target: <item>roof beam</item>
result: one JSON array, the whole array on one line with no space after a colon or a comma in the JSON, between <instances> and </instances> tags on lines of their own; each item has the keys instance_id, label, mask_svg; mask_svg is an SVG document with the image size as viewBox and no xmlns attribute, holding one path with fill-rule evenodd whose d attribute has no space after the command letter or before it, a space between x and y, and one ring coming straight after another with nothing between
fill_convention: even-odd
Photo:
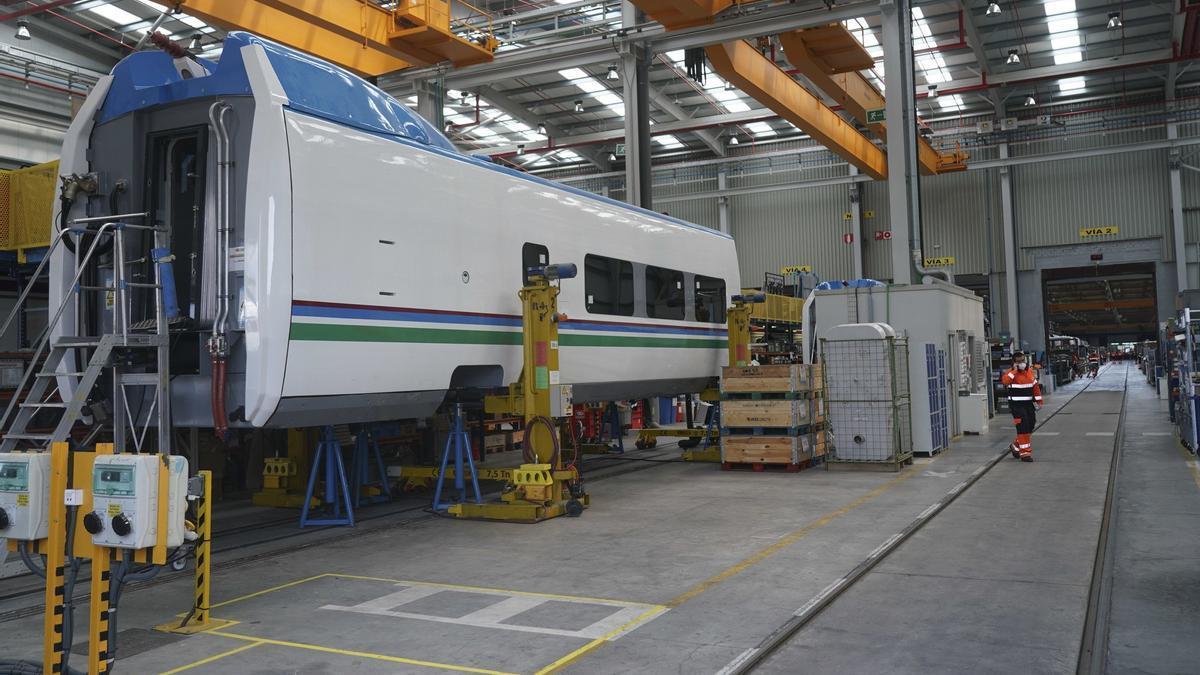
<instances>
[{"instance_id":1,"label":"roof beam","mask_svg":"<svg viewBox=\"0 0 1200 675\"><path fill-rule=\"evenodd\" d=\"M604 62L611 62L623 45L650 43L657 52L705 46L710 44L831 23L861 16L878 14L878 0L862 0L844 4L840 3L830 10L821 2L779 5L757 12L714 22L712 25L667 32L660 24L651 24L631 32L617 29L566 42L528 47L497 54L492 62L447 71L443 68L414 68L384 77L385 90L408 90L413 80L444 77L445 86L458 89L473 88L501 80Z\"/></svg>"},{"instance_id":2,"label":"roof beam","mask_svg":"<svg viewBox=\"0 0 1200 675\"><path fill-rule=\"evenodd\" d=\"M552 122L540 119L522 104L503 93L489 86L485 86L477 88L477 94L489 102L493 106L517 120L535 129L540 125L545 126L550 143L566 136L562 129ZM603 148L597 148L593 150L577 152L602 171L608 171L611 165Z\"/></svg>"},{"instance_id":3,"label":"roof beam","mask_svg":"<svg viewBox=\"0 0 1200 675\"><path fill-rule=\"evenodd\" d=\"M649 87L650 100L663 110L679 121L694 120L693 116L680 106L676 104L661 88ZM720 133L711 129L697 129L690 132L698 137L700 141L718 156L726 156L726 148L720 137Z\"/></svg>"},{"instance_id":4,"label":"roof beam","mask_svg":"<svg viewBox=\"0 0 1200 675\"><path fill-rule=\"evenodd\" d=\"M965 0L959 0L959 6L964 18L964 26L968 43L976 59L981 77L986 81L991 76L990 67L983 41L980 35L969 3ZM998 114L1002 113L1002 105L999 97L995 90L988 90L986 94L987 100L992 103L994 109Z\"/></svg>"},{"instance_id":5,"label":"roof beam","mask_svg":"<svg viewBox=\"0 0 1200 675\"><path fill-rule=\"evenodd\" d=\"M1047 310L1051 312L1066 311L1087 311L1119 309L1154 308L1156 300L1152 297L1147 298L1118 299L1112 299L1085 301L1075 301L1047 304Z\"/></svg>"}]
</instances>

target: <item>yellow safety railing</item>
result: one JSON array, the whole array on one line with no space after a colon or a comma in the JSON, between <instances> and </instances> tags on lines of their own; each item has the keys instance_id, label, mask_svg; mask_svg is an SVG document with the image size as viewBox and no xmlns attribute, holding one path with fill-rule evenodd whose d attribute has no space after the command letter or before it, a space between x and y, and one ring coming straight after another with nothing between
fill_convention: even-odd
<instances>
[{"instance_id":1,"label":"yellow safety railing","mask_svg":"<svg viewBox=\"0 0 1200 675\"><path fill-rule=\"evenodd\" d=\"M51 238L51 224L54 208L54 198L57 182L59 161L50 162L12 171L0 171L0 251L17 251L23 263L24 253L27 249L49 246Z\"/></svg>"},{"instance_id":2,"label":"yellow safety railing","mask_svg":"<svg viewBox=\"0 0 1200 675\"><path fill-rule=\"evenodd\" d=\"M752 304L750 319L754 321L788 322L798 324L802 322L804 299L773 294L765 294L765 301ZM750 295L757 294L761 291L750 289L743 289L743 295Z\"/></svg>"}]
</instances>

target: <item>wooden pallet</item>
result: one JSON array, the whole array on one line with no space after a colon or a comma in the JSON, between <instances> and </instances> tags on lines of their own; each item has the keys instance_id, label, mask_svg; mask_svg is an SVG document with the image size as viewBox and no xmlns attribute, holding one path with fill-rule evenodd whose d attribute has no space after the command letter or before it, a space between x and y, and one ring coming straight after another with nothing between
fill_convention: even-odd
<instances>
[{"instance_id":1,"label":"wooden pallet","mask_svg":"<svg viewBox=\"0 0 1200 675\"><path fill-rule=\"evenodd\" d=\"M736 366L722 368L721 389L722 393L770 393L820 391L823 387L822 370L820 365L796 364L750 366L740 367Z\"/></svg>"},{"instance_id":2,"label":"wooden pallet","mask_svg":"<svg viewBox=\"0 0 1200 675\"><path fill-rule=\"evenodd\" d=\"M796 473L800 471L824 464L824 457L815 457L788 464L760 462L756 463L732 462L721 462L721 469L725 471L748 470L755 472L764 472L770 470L781 470L788 473Z\"/></svg>"},{"instance_id":3,"label":"wooden pallet","mask_svg":"<svg viewBox=\"0 0 1200 675\"><path fill-rule=\"evenodd\" d=\"M764 437L778 437L803 436L826 430L824 422L806 424L790 427L757 426L753 427L722 427L721 432L723 437L745 436Z\"/></svg>"}]
</instances>

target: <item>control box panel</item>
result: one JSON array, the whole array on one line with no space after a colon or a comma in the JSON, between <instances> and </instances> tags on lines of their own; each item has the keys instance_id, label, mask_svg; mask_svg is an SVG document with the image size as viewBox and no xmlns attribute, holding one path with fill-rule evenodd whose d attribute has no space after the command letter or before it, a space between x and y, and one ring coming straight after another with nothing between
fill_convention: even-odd
<instances>
[{"instance_id":1,"label":"control box panel","mask_svg":"<svg viewBox=\"0 0 1200 675\"><path fill-rule=\"evenodd\" d=\"M15 453L0 453L0 537L16 540L34 540L47 538L49 515L50 453L19 452Z\"/></svg>"},{"instance_id":2,"label":"control box panel","mask_svg":"<svg viewBox=\"0 0 1200 675\"><path fill-rule=\"evenodd\" d=\"M92 479L93 511L84 516L84 525L95 544L109 547L135 549L154 547L158 539L159 477L162 461L160 455L144 454L118 454L95 457ZM183 543L188 471L186 458L179 456L168 456L168 494L160 496L168 501L168 516L167 547L176 547Z\"/></svg>"}]
</instances>

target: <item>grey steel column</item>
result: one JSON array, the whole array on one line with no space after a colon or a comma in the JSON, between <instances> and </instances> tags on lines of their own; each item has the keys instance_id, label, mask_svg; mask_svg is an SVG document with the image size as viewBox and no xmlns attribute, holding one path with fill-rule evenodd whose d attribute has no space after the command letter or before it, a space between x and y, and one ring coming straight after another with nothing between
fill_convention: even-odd
<instances>
[{"instance_id":1,"label":"grey steel column","mask_svg":"<svg viewBox=\"0 0 1200 675\"><path fill-rule=\"evenodd\" d=\"M717 198L718 202L718 226L720 231L728 234L730 231L729 210L729 197L721 193ZM723 170L719 170L717 178L718 180L718 192L723 193L727 188L727 173Z\"/></svg>"},{"instance_id":2,"label":"grey steel column","mask_svg":"<svg viewBox=\"0 0 1200 675\"><path fill-rule=\"evenodd\" d=\"M851 244L852 250L852 266L853 278L858 279L864 278L863 259L861 192L861 183L853 182L848 185L849 190L851 221L851 233L853 237ZM858 168L850 165L850 175L859 175Z\"/></svg>"},{"instance_id":3,"label":"grey steel column","mask_svg":"<svg viewBox=\"0 0 1200 675\"><path fill-rule=\"evenodd\" d=\"M1181 170L1181 152L1179 148L1172 148L1169 152L1169 182L1172 226L1177 282L1177 291L1183 291L1189 288L1187 265L1187 255L1182 197ZM1178 136L1177 124L1172 123L1167 125L1167 136L1169 140L1176 140Z\"/></svg>"},{"instance_id":4,"label":"grey steel column","mask_svg":"<svg viewBox=\"0 0 1200 675\"><path fill-rule=\"evenodd\" d=\"M632 205L650 207L650 195L646 183L649 178L648 164L650 155L648 125L648 94L646 79L646 65L641 57L642 47L623 41L621 48L622 81L625 119L625 169L626 201ZM637 25L637 8L627 0L622 5L622 25L627 27Z\"/></svg>"},{"instance_id":5,"label":"grey steel column","mask_svg":"<svg viewBox=\"0 0 1200 675\"><path fill-rule=\"evenodd\" d=\"M1004 244L1005 268L1006 321L1009 334L1019 343L1019 318L1017 288L1017 267L1011 179L1011 167L1001 165L1000 172L1002 221ZM1007 142L999 144L1000 159L1006 159L1010 156Z\"/></svg>"},{"instance_id":6,"label":"grey steel column","mask_svg":"<svg viewBox=\"0 0 1200 675\"><path fill-rule=\"evenodd\" d=\"M895 284L911 284L913 279L912 231L920 227L920 216L916 143L916 122L912 67L911 0L880 0L885 71L887 83L886 117L889 130L887 142L888 194L892 236L891 242L892 277Z\"/></svg>"}]
</instances>

